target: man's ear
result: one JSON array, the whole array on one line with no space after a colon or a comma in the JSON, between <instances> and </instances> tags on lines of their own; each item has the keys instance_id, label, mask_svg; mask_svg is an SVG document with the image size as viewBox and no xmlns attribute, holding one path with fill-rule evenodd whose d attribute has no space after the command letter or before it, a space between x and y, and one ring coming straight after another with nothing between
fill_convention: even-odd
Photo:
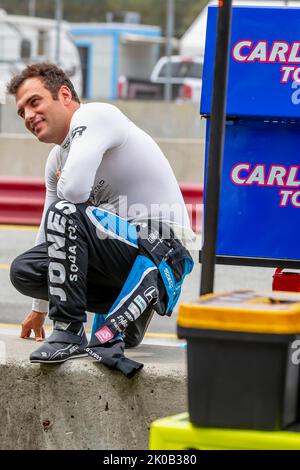
<instances>
[{"instance_id":1,"label":"man's ear","mask_svg":"<svg viewBox=\"0 0 300 470\"><path fill-rule=\"evenodd\" d=\"M62 85L59 91L59 96L60 98L63 102L66 105L70 104L70 103L72 100L72 94L70 89L66 85Z\"/></svg>"}]
</instances>

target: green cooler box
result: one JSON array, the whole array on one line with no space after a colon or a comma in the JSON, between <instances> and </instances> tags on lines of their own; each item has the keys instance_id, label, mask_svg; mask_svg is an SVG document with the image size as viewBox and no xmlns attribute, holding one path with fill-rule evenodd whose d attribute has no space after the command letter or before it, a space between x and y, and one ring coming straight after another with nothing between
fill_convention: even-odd
<instances>
[{"instance_id":1,"label":"green cooler box","mask_svg":"<svg viewBox=\"0 0 300 470\"><path fill-rule=\"evenodd\" d=\"M285 292L258 292L246 290L226 293L205 295L193 302L180 305L178 320L178 337L187 339L189 415L192 424L203 427L239 428L246 429L269 430L292 429L299 421L299 372L300 352L300 294Z\"/></svg>"}]
</instances>

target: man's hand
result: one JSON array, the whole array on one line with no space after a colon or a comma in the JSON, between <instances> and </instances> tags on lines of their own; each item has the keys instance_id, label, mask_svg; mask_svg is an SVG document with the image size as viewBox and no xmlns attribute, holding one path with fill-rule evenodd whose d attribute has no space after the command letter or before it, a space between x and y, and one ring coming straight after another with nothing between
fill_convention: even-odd
<instances>
[{"instance_id":1,"label":"man's hand","mask_svg":"<svg viewBox=\"0 0 300 470\"><path fill-rule=\"evenodd\" d=\"M22 323L21 338L29 338L31 334L31 330L33 330L35 337L36 341L42 341L45 337L45 331L43 327L44 322L47 314L34 311L31 311L25 318L23 322Z\"/></svg>"}]
</instances>

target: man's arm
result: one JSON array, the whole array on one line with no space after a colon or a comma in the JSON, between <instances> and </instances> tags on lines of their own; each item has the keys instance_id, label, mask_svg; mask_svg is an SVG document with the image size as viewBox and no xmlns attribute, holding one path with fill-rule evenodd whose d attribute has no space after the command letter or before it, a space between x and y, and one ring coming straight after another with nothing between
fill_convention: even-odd
<instances>
[{"instance_id":1,"label":"man's arm","mask_svg":"<svg viewBox=\"0 0 300 470\"><path fill-rule=\"evenodd\" d=\"M120 146L126 141L128 133L128 120L116 107L109 104L99 103L91 103L82 106L75 112L71 122L70 132L71 140L71 146L67 160L58 183L57 192L60 199L66 200L75 204L85 202L89 199L92 187L94 185L96 173L102 160L104 153L108 150Z\"/></svg>"},{"instance_id":2,"label":"man's arm","mask_svg":"<svg viewBox=\"0 0 300 470\"><path fill-rule=\"evenodd\" d=\"M47 313L43 313L32 310L25 318L21 325L22 325L20 338L29 338L33 329L36 342L37 341L42 341L45 337L45 331L43 326Z\"/></svg>"},{"instance_id":3,"label":"man's arm","mask_svg":"<svg viewBox=\"0 0 300 470\"><path fill-rule=\"evenodd\" d=\"M59 200L57 193L57 187L58 179L60 174L61 168L58 168L59 165L58 160L59 147L55 146L49 154L46 165L45 170L45 176L46 192L44 206L41 221L38 232L35 242L35 246L45 242L45 235L44 228L45 218L48 210L51 204Z\"/></svg>"}]
</instances>

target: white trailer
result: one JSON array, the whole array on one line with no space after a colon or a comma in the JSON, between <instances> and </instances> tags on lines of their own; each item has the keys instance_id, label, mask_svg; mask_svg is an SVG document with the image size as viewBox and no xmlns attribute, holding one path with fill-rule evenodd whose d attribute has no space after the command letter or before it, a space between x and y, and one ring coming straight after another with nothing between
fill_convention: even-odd
<instances>
[{"instance_id":1,"label":"white trailer","mask_svg":"<svg viewBox=\"0 0 300 470\"><path fill-rule=\"evenodd\" d=\"M149 80L153 68L159 57L159 51L162 40L160 28L156 26L127 23L71 23L71 31L82 57L83 79L83 93L85 98L92 99L100 99L113 100L117 98L118 94L118 81L120 76L130 76L139 79Z\"/></svg>"},{"instance_id":2,"label":"white trailer","mask_svg":"<svg viewBox=\"0 0 300 470\"><path fill-rule=\"evenodd\" d=\"M57 22L53 19L47 19L27 16L9 15L5 11L0 9L0 81L5 83L16 73L20 71L28 64L38 62L46 62L57 63L57 43L59 43L59 61L58 65L65 71L70 78L77 92L81 97L82 87L82 78L81 65L79 53L70 33L70 27L68 23L64 21L61 22L59 39L57 42Z\"/></svg>"}]
</instances>

